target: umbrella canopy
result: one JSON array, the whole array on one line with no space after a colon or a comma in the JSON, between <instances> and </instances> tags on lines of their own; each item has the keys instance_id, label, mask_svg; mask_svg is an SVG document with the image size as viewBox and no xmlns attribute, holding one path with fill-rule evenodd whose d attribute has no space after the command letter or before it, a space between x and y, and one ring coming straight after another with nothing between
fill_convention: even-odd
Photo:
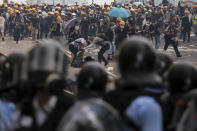
<instances>
[{"instance_id":1,"label":"umbrella canopy","mask_svg":"<svg viewBox=\"0 0 197 131\"><path fill-rule=\"evenodd\" d=\"M70 29L75 25L75 22L80 22L80 19L78 18L74 18L70 20L65 24L64 29L65 34L69 33Z\"/></svg>"},{"instance_id":2,"label":"umbrella canopy","mask_svg":"<svg viewBox=\"0 0 197 131\"><path fill-rule=\"evenodd\" d=\"M127 11L126 9L122 8L114 8L112 9L108 12L109 16L116 17L124 18L128 18L130 15Z\"/></svg>"}]
</instances>

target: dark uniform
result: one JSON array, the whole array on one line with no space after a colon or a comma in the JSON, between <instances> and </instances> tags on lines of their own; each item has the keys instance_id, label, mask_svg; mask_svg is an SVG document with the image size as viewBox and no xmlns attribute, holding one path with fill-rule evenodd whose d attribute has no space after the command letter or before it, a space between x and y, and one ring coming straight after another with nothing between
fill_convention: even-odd
<instances>
[{"instance_id":1,"label":"dark uniform","mask_svg":"<svg viewBox=\"0 0 197 131\"><path fill-rule=\"evenodd\" d=\"M167 50L169 45L171 44L173 47L177 57L181 57L181 55L178 49L178 40L176 39L177 29L175 26L175 25L170 24L169 27L168 25L165 31L165 37L164 35L165 40L164 51L166 51Z\"/></svg>"}]
</instances>

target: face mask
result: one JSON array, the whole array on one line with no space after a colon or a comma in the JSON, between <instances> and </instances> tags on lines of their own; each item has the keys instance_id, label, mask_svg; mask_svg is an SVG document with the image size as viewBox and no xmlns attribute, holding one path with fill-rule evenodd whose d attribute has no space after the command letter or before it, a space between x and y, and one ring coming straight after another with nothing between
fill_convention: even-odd
<instances>
[{"instance_id":1,"label":"face mask","mask_svg":"<svg viewBox=\"0 0 197 131\"><path fill-rule=\"evenodd\" d=\"M75 30L79 30L79 26L75 26Z\"/></svg>"},{"instance_id":2,"label":"face mask","mask_svg":"<svg viewBox=\"0 0 197 131\"><path fill-rule=\"evenodd\" d=\"M120 29L121 27L123 30L124 26L125 25L120 25Z\"/></svg>"}]
</instances>

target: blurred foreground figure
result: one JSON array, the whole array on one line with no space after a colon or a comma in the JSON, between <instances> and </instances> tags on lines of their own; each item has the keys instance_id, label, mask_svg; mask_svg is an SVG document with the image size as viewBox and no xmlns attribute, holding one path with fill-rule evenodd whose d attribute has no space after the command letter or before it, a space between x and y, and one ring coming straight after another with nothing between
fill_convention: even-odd
<instances>
[{"instance_id":1,"label":"blurred foreground figure","mask_svg":"<svg viewBox=\"0 0 197 131\"><path fill-rule=\"evenodd\" d=\"M108 80L107 74L102 65L96 62L87 62L82 68L77 78L77 84L78 88L77 95L78 102L66 113L58 129L58 131L125 131L125 127L122 122L117 112L112 107L102 100L103 95L104 97L107 82Z\"/></svg>"},{"instance_id":2,"label":"blurred foreground figure","mask_svg":"<svg viewBox=\"0 0 197 131\"><path fill-rule=\"evenodd\" d=\"M31 50L28 54L27 61L27 75L29 87L32 91L31 98L26 102L21 105L15 113L13 117L13 124L10 130L31 131L39 131L43 130L52 131L56 130L56 128L63 115L72 104L73 100L70 96L65 99L63 90L64 88L64 84L67 70L68 62L68 57L64 53L61 46L53 41L45 41L44 43L39 45Z\"/></svg>"},{"instance_id":3,"label":"blurred foreground figure","mask_svg":"<svg viewBox=\"0 0 197 131\"><path fill-rule=\"evenodd\" d=\"M162 131L162 113L161 108L159 104L159 98L163 91L162 84L162 80L160 76L156 72L156 54L149 44L151 44L149 40L142 37L134 37L127 40L122 43L120 47L118 58L118 65L121 75L121 77L117 80L116 85L116 89L108 93L105 99L108 102L119 111L120 115L122 116L124 120L130 128L143 131Z\"/></svg>"},{"instance_id":4,"label":"blurred foreground figure","mask_svg":"<svg viewBox=\"0 0 197 131\"><path fill-rule=\"evenodd\" d=\"M105 93L106 87L108 80L108 76L103 66L100 64L96 62L87 62L82 68L79 74L78 73L77 81L77 85L78 89L77 94L77 98L80 100L92 98L102 98Z\"/></svg>"},{"instance_id":5,"label":"blurred foreground figure","mask_svg":"<svg viewBox=\"0 0 197 131\"><path fill-rule=\"evenodd\" d=\"M28 94L27 93L23 85L24 85L25 80L24 77L24 70L25 54L23 53L15 53L13 54L12 54L6 58L4 57L6 56L1 56L0 59L1 63L0 67L1 73L0 72L1 78L0 98L0 117L1 115L0 124L0 129L1 131L5 131L6 129L7 128L11 126L12 115L16 109L16 106L26 98Z\"/></svg>"},{"instance_id":6,"label":"blurred foreground figure","mask_svg":"<svg viewBox=\"0 0 197 131\"><path fill-rule=\"evenodd\" d=\"M183 131L184 131L192 129L191 131L194 131L193 128L196 125L192 125L193 121L189 121L188 122L189 118L186 118L183 114L183 112L187 112L186 109L187 105L190 105L190 99L195 100L197 99L191 95L187 95L189 99L186 100L184 97L187 93L194 89L196 89L197 85L197 72L196 68L192 65L187 63L180 63L178 64L174 64L167 73L165 79L166 77L168 88L168 95L165 95L164 100L165 103L164 108L164 116L165 114L164 121L165 125L163 126L167 129L164 129L168 131L176 130L178 127L179 131ZM196 116L196 113L192 112L193 116ZM181 117L183 117L183 121L182 122L180 121ZM190 107L191 106L188 106L188 110Z\"/></svg>"},{"instance_id":7,"label":"blurred foreground figure","mask_svg":"<svg viewBox=\"0 0 197 131\"><path fill-rule=\"evenodd\" d=\"M126 131L125 127L124 127L122 122L117 112L109 105L103 101L98 99L90 99L92 100L82 101L81 101L75 104L74 107L72 107L64 117L58 129L58 131Z\"/></svg>"}]
</instances>

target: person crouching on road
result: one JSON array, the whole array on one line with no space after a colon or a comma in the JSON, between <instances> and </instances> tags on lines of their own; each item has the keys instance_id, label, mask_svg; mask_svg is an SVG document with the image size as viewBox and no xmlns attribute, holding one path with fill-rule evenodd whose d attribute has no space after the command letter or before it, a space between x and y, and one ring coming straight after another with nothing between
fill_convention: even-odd
<instances>
[{"instance_id":1,"label":"person crouching on road","mask_svg":"<svg viewBox=\"0 0 197 131\"><path fill-rule=\"evenodd\" d=\"M14 42L15 40L17 44L18 44L20 37L21 28L20 27L19 22L16 22L16 24L14 28Z\"/></svg>"}]
</instances>

